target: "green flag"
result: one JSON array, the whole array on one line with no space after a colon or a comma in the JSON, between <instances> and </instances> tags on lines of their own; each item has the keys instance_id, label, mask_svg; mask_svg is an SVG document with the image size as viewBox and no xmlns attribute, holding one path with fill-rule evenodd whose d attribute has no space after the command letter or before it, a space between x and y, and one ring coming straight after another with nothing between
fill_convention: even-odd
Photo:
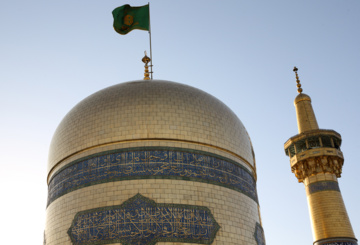
<instances>
[{"instance_id":1,"label":"green flag","mask_svg":"<svg viewBox=\"0 0 360 245\"><path fill-rule=\"evenodd\" d=\"M113 28L114 26L115 31L122 35L124 35L135 29L145 30L149 30L149 5L147 5L136 7L131 7L131 6L127 4L114 9L112 12L114 19Z\"/></svg>"}]
</instances>

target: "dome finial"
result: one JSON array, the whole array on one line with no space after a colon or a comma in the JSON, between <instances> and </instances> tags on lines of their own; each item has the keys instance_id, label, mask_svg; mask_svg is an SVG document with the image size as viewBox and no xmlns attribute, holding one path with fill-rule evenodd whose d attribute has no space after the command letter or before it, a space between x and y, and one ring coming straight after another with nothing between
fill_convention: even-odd
<instances>
[{"instance_id":1,"label":"dome finial","mask_svg":"<svg viewBox=\"0 0 360 245\"><path fill-rule=\"evenodd\" d=\"M145 67L144 80L150 80L148 66L148 64L151 60L147 55L146 51L144 51L145 55L142 59L143 60L141 61L145 63Z\"/></svg>"},{"instance_id":2,"label":"dome finial","mask_svg":"<svg viewBox=\"0 0 360 245\"><path fill-rule=\"evenodd\" d=\"M296 76L296 80L298 89L298 93L301 93L303 90L301 87L300 81L298 75L297 70L298 72L298 68L295 66L293 70L295 72Z\"/></svg>"}]
</instances>

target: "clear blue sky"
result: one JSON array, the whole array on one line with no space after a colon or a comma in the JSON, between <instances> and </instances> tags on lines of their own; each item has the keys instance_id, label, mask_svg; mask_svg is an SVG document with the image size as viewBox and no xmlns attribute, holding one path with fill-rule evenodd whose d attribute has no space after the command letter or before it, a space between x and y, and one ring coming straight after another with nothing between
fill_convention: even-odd
<instances>
[{"instance_id":1,"label":"clear blue sky","mask_svg":"<svg viewBox=\"0 0 360 245\"><path fill-rule=\"evenodd\" d=\"M267 244L289 244L296 245L313 244L304 186L296 180L290 169L289 159L284 154L283 145L286 140L297 133L296 117L293 101L297 94L293 66L298 66L300 78L305 93L311 96L319 125L323 129L334 129L342 135L345 160L340 186L356 236L360 239L360 177L360 167L358 158L360 133L359 99L360 81L360 2L356 0L324 0L310 1L276 0L180 1L157 0L150 2L153 46L154 78L176 81L197 87L217 97L230 107L242 121L250 134L256 154L258 177L258 189L264 230ZM145 49L149 51L148 32L136 30L123 37L113 30L111 11L116 7L129 3L134 6L148 4L141 0L124 1L72 0L51 1L47 0L13 0L0 2L0 105L1 119L0 136L1 169L0 173L2 244L42 244L47 191L46 180L46 167L49 143L58 124L68 111L86 96L110 85L143 78L143 64L141 60Z\"/></svg>"}]
</instances>

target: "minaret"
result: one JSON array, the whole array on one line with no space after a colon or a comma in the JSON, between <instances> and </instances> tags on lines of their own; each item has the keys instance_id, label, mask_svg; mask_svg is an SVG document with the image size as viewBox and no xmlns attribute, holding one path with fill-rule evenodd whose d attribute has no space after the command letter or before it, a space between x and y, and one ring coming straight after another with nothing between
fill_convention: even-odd
<instances>
[{"instance_id":1,"label":"minaret","mask_svg":"<svg viewBox=\"0 0 360 245\"><path fill-rule=\"evenodd\" d=\"M341 141L341 135L333 130L319 129L315 115L311 103L310 97L302 92L300 81L297 73L298 69L294 67L299 95L295 99L294 103L296 110L298 128L299 134L292 137L286 142L284 146L286 155L290 157L291 170L295 175L299 182L303 182L305 186L314 240L314 245L358 245L357 240L355 236L346 210L337 179L341 177L341 173L344 160L343 155L340 149Z\"/></svg>"}]
</instances>

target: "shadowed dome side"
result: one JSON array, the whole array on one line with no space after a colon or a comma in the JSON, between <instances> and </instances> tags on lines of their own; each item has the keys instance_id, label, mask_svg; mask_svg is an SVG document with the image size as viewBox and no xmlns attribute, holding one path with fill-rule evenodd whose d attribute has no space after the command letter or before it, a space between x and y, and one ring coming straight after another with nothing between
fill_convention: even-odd
<instances>
[{"instance_id":1,"label":"shadowed dome side","mask_svg":"<svg viewBox=\"0 0 360 245\"><path fill-rule=\"evenodd\" d=\"M232 152L240 156L254 166L251 143L245 128L235 114L224 104L214 97L198 89L185 85L173 82L156 80L147 81L139 80L115 85L99 91L86 98L74 107L64 118L56 130L51 143L49 155L48 172L57 164L67 157L78 152L98 146L129 141L164 140L172 140L190 142L212 146Z\"/></svg>"}]
</instances>

